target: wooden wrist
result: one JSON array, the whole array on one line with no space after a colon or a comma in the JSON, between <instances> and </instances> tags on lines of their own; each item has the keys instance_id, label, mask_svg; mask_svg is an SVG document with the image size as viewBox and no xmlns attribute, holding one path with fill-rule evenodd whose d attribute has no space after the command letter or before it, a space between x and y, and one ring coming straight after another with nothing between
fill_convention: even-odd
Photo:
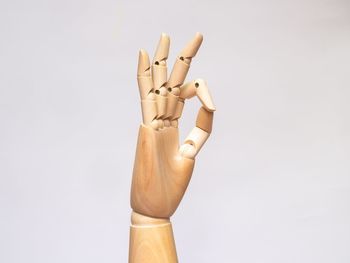
<instances>
[{"instance_id":1,"label":"wooden wrist","mask_svg":"<svg viewBox=\"0 0 350 263\"><path fill-rule=\"evenodd\" d=\"M150 217L137 213L133 211L131 215L130 240L129 251L129 263L178 263L177 257L171 222L170 222L169 218L158 218Z\"/></svg>"},{"instance_id":2,"label":"wooden wrist","mask_svg":"<svg viewBox=\"0 0 350 263\"><path fill-rule=\"evenodd\" d=\"M134 226L150 226L155 225L153 226L159 225L171 223L169 218L159 218L151 217L144 215L141 214L134 211L132 211L131 216L131 224Z\"/></svg>"}]
</instances>

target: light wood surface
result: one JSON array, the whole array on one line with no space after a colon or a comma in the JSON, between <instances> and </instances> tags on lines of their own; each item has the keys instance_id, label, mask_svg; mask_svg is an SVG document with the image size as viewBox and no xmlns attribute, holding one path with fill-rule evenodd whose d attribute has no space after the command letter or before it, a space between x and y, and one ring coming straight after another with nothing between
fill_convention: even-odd
<instances>
[{"instance_id":1,"label":"light wood surface","mask_svg":"<svg viewBox=\"0 0 350 263\"><path fill-rule=\"evenodd\" d=\"M175 211L184 194L190 179L194 165L194 160L182 157L178 152L178 128L170 127L157 131L149 127L142 125L140 128L133 174L131 193L131 207L137 212L152 217L169 218Z\"/></svg>"},{"instance_id":2,"label":"light wood surface","mask_svg":"<svg viewBox=\"0 0 350 263\"><path fill-rule=\"evenodd\" d=\"M148 217L132 211L131 222L132 224L130 228L130 240L129 263L136 263L143 262L147 263L154 262L174 263L178 262L177 258L175 245L171 223L169 219L163 219Z\"/></svg>"},{"instance_id":3,"label":"light wood surface","mask_svg":"<svg viewBox=\"0 0 350 263\"><path fill-rule=\"evenodd\" d=\"M204 80L198 79L183 84L189 69L192 59L197 53L204 37L198 32L179 54L169 78L167 80L167 65L166 61L169 53L170 39L166 34L162 34L151 66L147 52L142 49L139 53L139 61L137 75L141 101L142 116L143 122L140 126L139 131L131 187L132 224L130 228L130 239L129 262L134 263L157 263L178 262L177 257L170 218L176 210L184 195L192 175L196 156L208 138L212 130L213 116L215 109L207 84ZM199 110L195 126L186 138L183 144L179 144L179 132L178 127L186 99L197 96L203 106Z\"/></svg>"},{"instance_id":4,"label":"light wood surface","mask_svg":"<svg viewBox=\"0 0 350 263\"><path fill-rule=\"evenodd\" d=\"M130 242L129 259L129 263L177 263L178 261L176 251L171 223L170 222L164 224L144 226L138 226L132 225L130 228Z\"/></svg>"}]
</instances>

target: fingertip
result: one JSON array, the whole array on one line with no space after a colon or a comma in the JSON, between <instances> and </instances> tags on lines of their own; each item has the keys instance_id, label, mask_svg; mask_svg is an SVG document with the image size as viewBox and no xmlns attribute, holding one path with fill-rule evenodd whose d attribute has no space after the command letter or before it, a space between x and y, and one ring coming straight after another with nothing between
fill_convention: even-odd
<instances>
[{"instance_id":1,"label":"fingertip","mask_svg":"<svg viewBox=\"0 0 350 263\"><path fill-rule=\"evenodd\" d=\"M197 53L201 45L203 40L203 36L201 33L197 32L194 37L186 46L182 51L179 55L187 58L191 58L194 57Z\"/></svg>"},{"instance_id":2,"label":"fingertip","mask_svg":"<svg viewBox=\"0 0 350 263\"><path fill-rule=\"evenodd\" d=\"M150 65L148 53L143 49L140 49L139 54L138 66L138 70L137 71L138 75L143 75L144 73L150 69Z\"/></svg>"},{"instance_id":3,"label":"fingertip","mask_svg":"<svg viewBox=\"0 0 350 263\"><path fill-rule=\"evenodd\" d=\"M168 34L163 32L161 34L161 38L163 39L170 40L170 38Z\"/></svg>"},{"instance_id":4,"label":"fingertip","mask_svg":"<svg viewBox=\"0 0 350 263\"><path fill-rule=\"evenodd\" d=\"M148 53L145 51L147 50L141 49L139 51L139 57L148 57Z\"/></svg>"},{"instance_id":5,"label":"fingertip","mask_svg":"<svg viewBox=\"0 0 350 263\"><path fill-rule=\"evenodd\" d=\"M213 113L213 112L217 111L216 110L215 106L209 106L211 107L206 106L206 110Z\"/></svg>"},{"instance_id":6,"label":"fingertip","mask_svg":"<svg viewBox=\"0 0 350 263\"><path fill-rule=\"evenodd\" d=\"M197 41L201 41L202 43L203 39L203 34L199 32L196 32L195 37L197 40Z\"/></svg>"},{"instance_id":7,"label":"fingertip","mask_svg":"<svg viewBox=\"0 0 350 263\"><path fill-rule=\"evenodd\" d=\"M160 61L167 59L169 52L170 44L170 40L169 36L165 33L162 33L156 50L153 62Z\"/></svg>"},{"instance_id":8,"label":"fingertip","mask_svg":"<svg viewBox=\"0 0 350 263\"><path fill-rule=\"evenodd\" d=\"M210 112L215 112L216 110L216 108L211 99L210 101L209 101L204 105L203 105L206 110Z\"/></svg>"},{"instance_id":9,"label":"fingertip","mask_svg":"<svg viewBox=\"0 0 350 263\"><path fill-rule=\"evenodd\" d=\"M161 36L160 41L163 45L168 46L170 45L170 39L169 35L165 34L167 33L162 33Z\"/></svg>"}]
</instances>

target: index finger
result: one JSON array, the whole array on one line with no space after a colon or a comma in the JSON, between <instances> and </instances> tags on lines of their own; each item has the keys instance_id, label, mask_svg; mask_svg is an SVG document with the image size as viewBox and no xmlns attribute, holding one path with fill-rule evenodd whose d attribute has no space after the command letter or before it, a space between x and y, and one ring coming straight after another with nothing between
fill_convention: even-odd
<instances>
[{"instance_id":1,"label":"index finger","mask_svg":"<svg viewBox=\"0 0 350 263\"><path fill-rule=\"evenodd\" d=\"M166 86L169 88L173 88L178 87L182 85L185 79L189 69L192 58L195 56L200 47L203 40L203 38L202 34L198 33L196 33L195 37L190 41L180 53L177 58L173 68Z\"/></svg>"}]
</instances>

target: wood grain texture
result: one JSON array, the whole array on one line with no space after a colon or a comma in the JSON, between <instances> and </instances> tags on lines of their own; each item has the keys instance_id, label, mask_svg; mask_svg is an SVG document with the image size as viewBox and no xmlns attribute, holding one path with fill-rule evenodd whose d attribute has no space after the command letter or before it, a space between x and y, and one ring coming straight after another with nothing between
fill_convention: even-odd
<instances>
[{"instance_id":1,"label":"wood grain texture","mask_svg":"<svg viewBox=\"0 0 350 263\"><path fill-rule=\"evenodd\" d=\"M180 202L185 192L191 177L195 161L191 159L180 156L178 151L179 147L178 143L179 139L177 128L171 127L165 128L158 131L146 126L140 125L137 147L131 189L131 206L134 211L143 215L159 218L168 218L174 213Z\"/></svg>"},{"instance_id":2,"label":"wood grain texture","mask_svg":"<svg viewBox=\"0 0 350 263\"><path fill-rule=\"evenodd\" d=\"M172 228L171 222L158 225L137 226L133 225L130 228L129 263L176 263L178 262Z\"/></svg>"}]
</instances>

